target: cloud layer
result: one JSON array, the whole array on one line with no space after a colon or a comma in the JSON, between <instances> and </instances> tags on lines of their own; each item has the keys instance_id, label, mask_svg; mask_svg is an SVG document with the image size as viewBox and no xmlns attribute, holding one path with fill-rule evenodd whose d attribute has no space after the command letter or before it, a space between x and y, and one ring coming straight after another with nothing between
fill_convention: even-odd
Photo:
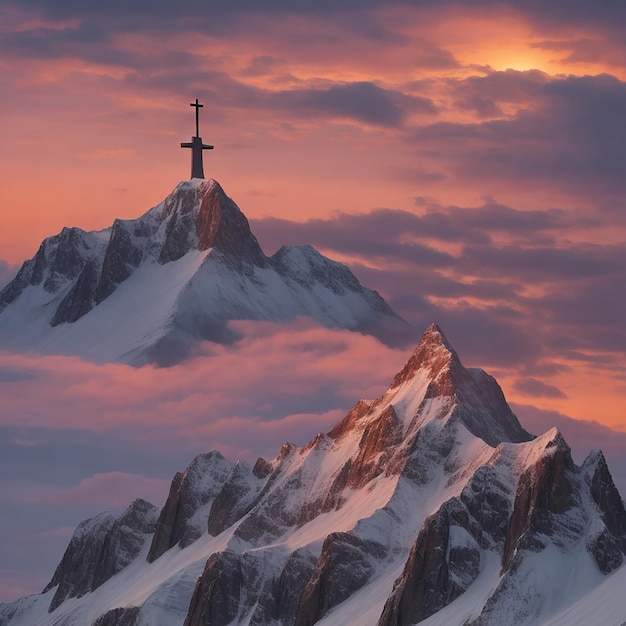
<instances>
[{"instance_id":1,"label":"cloud layer","mask_svg":"<svg viewBox=\"0 0 626 626\"><path fill-rule=\"evenodd\" d=\"M330 254L347 260L364 283L380 291L390 304L418 329L437 319L458 345L477 364L518 373L513 388L529 397L561 399L560 410L574 411L581 391L560 389L566 371L575 371L580 383L587 376L612 381L615 394L624 389L626 338L626 297L622 296L626 278L626 244L589 242L580 236L598 226L598 219L579 212L553 208L544 211L516 209L490 201L478 207L443 206L420 198L415 212L379 208L362 215L337 214L329 219L315 218L300 223L274 217L253 221L253 228L267 248L274 250L279 242L293 244L310 242ZM594 416L578 412L577 416L608 420L619 420L625 403L619 402L611 410L600 404ZM571 407L565 401L572 393ZM591 382L583 393L590 394Z\"/></svg>"}]
</instances>

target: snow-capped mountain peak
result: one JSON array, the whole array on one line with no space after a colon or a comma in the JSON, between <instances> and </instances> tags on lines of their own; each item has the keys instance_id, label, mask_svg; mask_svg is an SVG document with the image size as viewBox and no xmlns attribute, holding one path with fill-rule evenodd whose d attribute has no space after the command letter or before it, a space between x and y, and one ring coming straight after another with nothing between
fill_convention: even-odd
<instances>
[{"instance_id":1,"label":"snow-capped mountain peak","mask_svg":"<svg viewBox=\"0 0 626 626\"><path fill-rule=\"evenodd\" d=\"M266 265L267 260L251 230L247 219L236 204L227 196L218 182L212 179L193 179L179 184L165 201L147 213L145 217L153 218L159 228L163 231L158 239L163 243L157 255L158 262L162 264L178 260L191 250L205 251L214 248L237 263L248 262L261 266Z\"/></svg>"},{"instance_id":2,"label":"snow-capped mountain peak","mask_svg":"<svg viewBox=\"0 0 626 626\"><path fill-rule=\"evenodd\" d=\"M199 340L230 342L237 337L228 325L231 320L265 320L281 323L304 315L327 327L353 329L389 340L410 333L410 327L391 310L378 293L363 287L346 266L326 258L309 246L284 247L271 257L265 256L243 213L215 180L194 179L179 184L165 200L136 219L116 219L110 228L94 233L70 228L44 240L34 258L25 262L14 280L0 292L0 347L17 351L30 350L55 354L75 354L98 362L122 361L137 365L151 361L166 365L184 358L190 348Z\"/></svg>"},{"instance_id":3,"label":"snow-capped mountain peak","mask_svg":"<svg viewBox=\"0 0 626 626\"><path fill-rule=\"evenodd\" d=\"M626 550L626 511L601 453L593 451L580 468L573 462L569 447L556 428L532 439L510 410L496 381L480 370L465 369L440 329L431 325L404 368L383 395L372 401L361 400L330 433L321 433L303 447L285 443L272 461L259 459L253 467L244 462L230 463L218 452L201 455L173 479L168 499L159 516L144 502L140 514L100 515L79 526L57 571L43 594L0 607L0 625L37 626L92 624L99 626L198 626L220 624L256 626L435 625L499 626L505 622L523 626L553 623L583 626L568 610L586 592L602 599L601 589L616 575L621 581ZM621 624L626 618L626 609L617 610Z\"/></svg>"},{"instance_id":4,"label":"snow-capped mountain peak","mask_svg":"<svg viewBox=\"0 0 626 626\"><path fill-rule=\"evenodd\" d=\"M460 361L458 356L438 325L433 322L423 334L421 340L404 367L393 379L391 387L397 387L416 375L419 370L428 369L431 379L438 379L454 367L460 367ZM446 393L449 389L442 388L442 395Z\"/></svg>"},{"instance_id":5,"label":"snow-capped mountain peak","mask_svg":"<svg viewBox=\"0 0 626 626\"><path fill-rule=\"evenodd\" d=\"M396 409L398 404L406 405L407 399L411 397L411 407L419 406L426 400L450 407L448 418L461 420L471 433L494 446L502 441L521 442L531 438L508 407L501 389L495 379L480 369L464 368L456 352L440 328L434 322L425 332L421 340L404 367L394 378L386 395L395 398L394 405Z\"/></svg>"}]
</instances>

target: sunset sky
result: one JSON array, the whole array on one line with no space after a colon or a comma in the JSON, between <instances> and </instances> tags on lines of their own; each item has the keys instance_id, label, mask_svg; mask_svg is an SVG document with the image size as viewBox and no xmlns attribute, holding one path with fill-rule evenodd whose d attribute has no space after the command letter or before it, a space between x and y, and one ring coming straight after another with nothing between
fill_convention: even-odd
<instances>
[{"instance_id":1,"label":"sunset sky","mask_svg":"<svg viewBox=\"0 0 626 626\"><path fill-rule=\"evenodd\" d=\"M626 493L626 4L621 0L482 1L268 0L264 1L136 0L0 0L0 201L0 288L37 249L42 239L72 225L88 230L108 227L115 218L135 218L161 201L190 171L190 151L178 147L194 133L193 99L203 102L199 131L216 149L205 154L205 175L216 179L243 210L267 255L283 244L310 243L330 257L347 263L364 284L379 291L392 307L415 327L415 342L432 321L440 325L466 365L481 367L496 377L526 429L538 434L557 424L573 448L577 463L594 447L602 447L622 494ZM388 347L369 337L320 329L303 320L286 327L239 322L244 339L230 348L206 344L191 361L166 369L91 364L75 358L0 353L0 602L43 589L78 521L103 510L120 511L137 496L162 506L173 472L184 469L195 454L217 448L230 460L274 456L286 439L300 444L332 426L358 399L378 396L407 359L413 345Z\"/></svg>"}]
</instances>

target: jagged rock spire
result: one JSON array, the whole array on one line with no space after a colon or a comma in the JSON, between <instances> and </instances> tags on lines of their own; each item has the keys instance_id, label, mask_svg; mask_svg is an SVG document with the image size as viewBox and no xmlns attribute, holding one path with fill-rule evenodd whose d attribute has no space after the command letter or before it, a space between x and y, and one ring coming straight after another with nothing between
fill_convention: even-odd
<instances>
[{"instance_id":1,"label":"jagged rock spire","mask_svg":"<svg viewBox=\"0 0 626 626\"><path fill-rule=\"evenodd\" d=\"M404 367L394 378L390 387L394 388L399 386L411 378L421 369L428 369L430 376L436 380L444 371L450 372L453 368L458 369L462 367L458 356L441 329L436 323L432 323L424 333L418 345ZM448 390L441 383L440 388L442 396L448 391L452 392L451 381L447 378Z\"/></svg>"},{"instance_id":2,"label":"jagged rock spire","mask_svg":"<svg viewBox=\"0 0 626 626\"><path fill-rule=\"evenodd\" d=\"M388 393L407 385L421 373L427 372L429 383L424 398L449 397L455 400L454 418L462 421L471 433L494 446L502 441L519 442L531 440L532 436L524 430L506 402L503 392L494 378L479 369L464 368L456 352L439 326L433 322L425 332L421 340L404 367L394 378L390 386Z\"/></svg>"}]
</instances>

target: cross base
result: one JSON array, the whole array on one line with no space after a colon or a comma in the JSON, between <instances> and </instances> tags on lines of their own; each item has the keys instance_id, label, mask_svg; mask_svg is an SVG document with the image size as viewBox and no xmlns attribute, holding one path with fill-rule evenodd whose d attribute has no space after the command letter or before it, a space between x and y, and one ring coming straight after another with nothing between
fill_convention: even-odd
<instances>
[{"instance_id":1,"label":"cross base","mask_svg":"<svg viewBox=\"0 0 626 626\"><path fill-rule=\"evenodd\" d=\"M186 148L192 148L192 161L191 178L197 178L204 179L203 162L203 150L215 148L211 145L203 144L201 137L194 136L192 138L192 142L181 143L181 147Z\"/></svg>"}]
</instances>

